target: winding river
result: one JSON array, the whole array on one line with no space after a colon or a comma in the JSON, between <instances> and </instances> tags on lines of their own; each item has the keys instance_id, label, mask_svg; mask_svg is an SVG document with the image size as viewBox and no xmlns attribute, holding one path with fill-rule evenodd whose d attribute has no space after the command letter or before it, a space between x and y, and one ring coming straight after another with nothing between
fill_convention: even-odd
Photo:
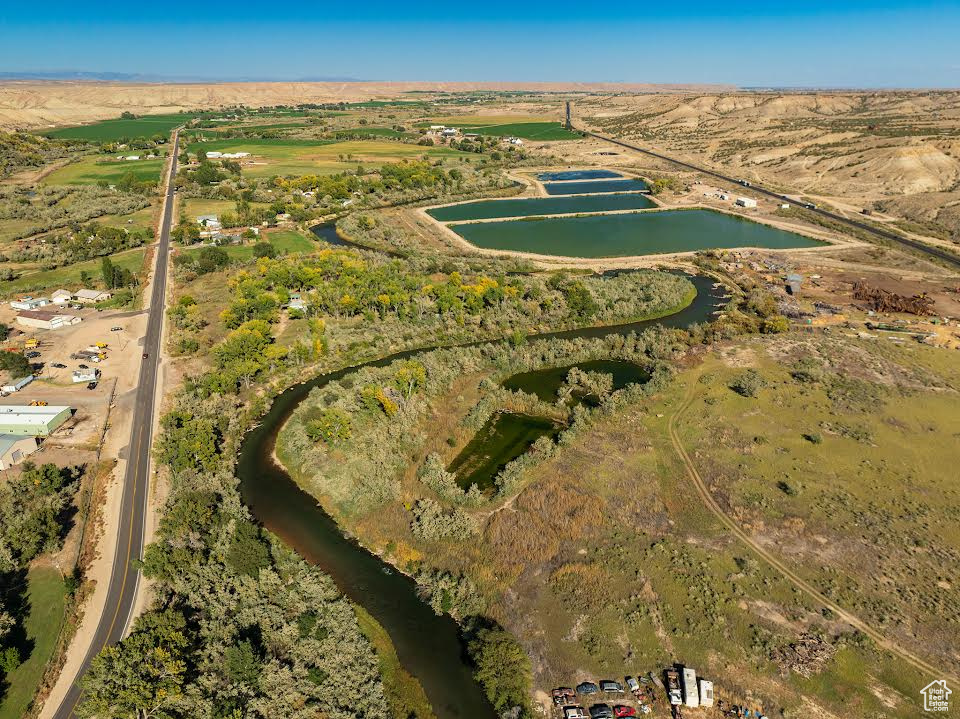
<instances>
[{"instance_id":1,"label":"winding river","mask_svg":"<svg viewBox=\"0 0 960 719\"><path fill-rule=\"evenodd\" d=\"M270 409L244 438L236 467L244 499L256 519L295 549L299 554L331 576L344 595L366 609L389 633L402 666L419 680L439 719L492 719L496 714L473 678L465 657L457 623L449 615L437 616L428 605L419 599L414 582L346 535L309 494L303 491L271 457L279 430L309 392L364 366L382 366L433 347L394 354L368 363L317 376L306 383L293 386L276 397ZM592 338L638 331L654 324L683 328L698 322L706 322L725 297L723 288L712 288L712 278L692 277L698 293L692 305L663 319L612 326L584 328L529 336L530 341L550 337L571 338Z\"/></svg>"}]
</instances>

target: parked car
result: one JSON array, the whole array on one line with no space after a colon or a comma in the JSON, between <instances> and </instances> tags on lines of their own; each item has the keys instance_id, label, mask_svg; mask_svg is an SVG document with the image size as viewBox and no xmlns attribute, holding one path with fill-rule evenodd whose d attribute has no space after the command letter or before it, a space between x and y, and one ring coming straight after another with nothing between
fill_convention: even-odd
<instances>
[{"instance_id":1,"label":"parked car","mask_svg":"<svg viewBox=\"0 0 960 719\"><path fill-rule=\"evenodd\" d=\"M77 366L81 369L89 369L89 366L85 364L80 364Z\"/></svg>"},{"instance_id":2,"label":"parked car","mask_svg":"<svg viewBox=\"0 0 960 719\"><path fill-rule=\"evenodd\" d=\"M623 687L620 683L613 680L602 680L600 683L600 687L601 691L611 693L624 693Z\"/></svg>"},{"instance_id":3,"label":"parked car","mask_svg":"<svg viewBox=\"0 0 960 719\"><path fill-rule=\"evenodd\" d=\"M587 715L581 706L572 705L563 707L564 719L587 719Z\"/></svg>"},{"instance_id":4,"label":"parked car","mask_svg":"<svg viewBox=\"0 0 960 719\"><path fill-rule=\"evenodd\" d=\"M87 389L89 390L93 390L97 387L97 383L96 381L92 381L87 384Z\"/></svg>"},{"instance_id":5,"label":"parked car","mask_svg":"<svg viewBox=\"0 0 960 719\"><path fill-rule=\"evenodd\" d=\"M143 353L142 356L143 359L147 359L149 356L149 354L147 353Z\"/></svg>"},{"instance_id":6,"label":"parked car","mask_svg":"<svg viewBox=\"0 0 960 719\"><path fill-rule=\"evenodd\" d=\"M119 326L110 327L111 331L122 331L123 328Z\"/></svg>"},{"instance_id":7,"label":"parked car","mask_svg":"<svg viewBox=\"0 0 960 719\"><path fill-rule=\"evenodd\" d=\"M37 351L31 351L25 353L25 357L29 359L35 358L41 356L41 353Z\"/></svg>"},{"instance_id":8,"label":"parked car","mask_svg":"<svg viewBox=\"0 0 960 719\"><path fill-rule=\"evenodd\" d=\"M52 363L51 366L55 368L61 369L66 368L66 365L61 363Z\"/></svg>"},{"instance_id":9,"label":"parked car","mask_svg":"<svg viewBox=\"0 0 960 719\"><path fill-rule=\"evenodd\" d=\"M578 684L575 691L579 694L593 694L598 692L599 690L596 684L592 682L583 682Z\"/></svg>"},{"instance_id":10,"label":"parked car","mask_svg":"<svg viewBox=\"0 0 960 719\"><path fill-rule=\"evenodd\" d=\"M591 719L614 719L614 713L612 708L606 704L596 704L590 707L590 713Z\"/></svg>"},{"instance_id":11,"label":"parked car","mask_svg":"<svg viewBox=\"0 0 960 719\"><path fill-rule=\"evenodd\" d=\"M552 690L552 697L555 704L559 706L567 703L575 698L575 693L573 689L568 687L560 687Z\"/></svg>"},{"instance_id":12,"label":"parked car","mask_svg":"<svg viewBox=\"0 0 960 719\"><path fill-rule=\"evenodd\" d=\"M623 717L636 717L636 711L633 707L622 705L617 705L613 707L614 712L614 716L618 718Z\"/></svg>"}]
</instances>

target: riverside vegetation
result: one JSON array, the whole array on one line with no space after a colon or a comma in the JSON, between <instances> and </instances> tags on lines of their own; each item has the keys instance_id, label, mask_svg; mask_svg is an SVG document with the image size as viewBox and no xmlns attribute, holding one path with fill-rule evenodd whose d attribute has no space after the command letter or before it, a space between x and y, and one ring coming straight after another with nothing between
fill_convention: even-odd
<instances>
[{"instance_id":1,"label":"riverside vegetation","mask_svg":"<svg viewBox=\"0 0 960 719\"><path fill-rule=\"evenodd\" d=\"M400 260L349 250L323 250L312 255L256 258L224 280L222 269L189 279L171 310L172 343L198 367L163 418L157 448L159 463L169 469L170 493L155 542L145 553L144 572L157 583L156 607L140 619L129 639L98 657L87 681L85 714L133 712L137 707L162 705L168 716L222 713L243 707L259 716L310 716L321 706L328 716L389 716L394 698L378 678L376 654L360 632L348 602L338 595L330 580L257 528L240 502L231 462L243 431L263 409L262 387L273 393L312 368L337 367L360 355L375 357L398 345L410 347L454 337L461 341L482 334L495 337L514 331L517 343L531 326L579 324L667 312L691 301L690 285L682 277L652 272L601 278L487 276L470 272L469 264L425 257ZM500 655L522 659L509 635L494 626L477 624L469 650L486 672L501 664ZM334 438L350 431L334 412L309 427L314 436ZM230 298L216 321L207 310L207 288L228 286ZM307 301L307 312L300 319L281 309L294 290ZM413 366L405 387L409 397L420 380ZM290 333L280 328L293 322L303 331Z\"/></svg>"}]
</instances>

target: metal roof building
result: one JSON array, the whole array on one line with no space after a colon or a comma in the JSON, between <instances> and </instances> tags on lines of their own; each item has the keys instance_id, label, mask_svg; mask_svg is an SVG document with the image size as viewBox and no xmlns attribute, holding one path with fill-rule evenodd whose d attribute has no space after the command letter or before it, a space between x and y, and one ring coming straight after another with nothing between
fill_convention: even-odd
<instances>
[{"instance_id":1,"label":"metal roof building","mask_svg":"<svg viewBox=\"0 0 960 719\"><path fill-rule=\"evenodd\" d=\"M53 432L71 417L72 411L69 406L37 406L15 405L0 405L0 434L19 436L47 436Z\"/></svg>"}]
</instances>

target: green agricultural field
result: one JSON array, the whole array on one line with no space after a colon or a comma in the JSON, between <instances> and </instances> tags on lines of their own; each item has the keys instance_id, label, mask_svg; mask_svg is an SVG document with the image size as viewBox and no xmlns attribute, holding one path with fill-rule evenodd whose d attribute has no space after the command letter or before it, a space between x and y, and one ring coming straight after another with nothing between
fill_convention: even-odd
<instances>
[{"instance_id":1,"label":"green agricultural field","mask_svg":"<svg viewBox=\"0 0 960 719\"><path fill-rule=\"evenodd\" d=\"M109 160L93 157L86 157L53 172L44 178L43 183L49 185L82 184L93 184L103 181L113 185L130 172L140 181L160 181L164 165L164 159L131 161Z\"/></svg>"},{"instance_id":2,"label":"green agricultural field","mask_svg":"<svg viewBox=\"0 0 960 719\"><path fill-rule=\"evenodd\" d=\"M464 132L469 132L492 136L513 136L528 140L551 141L580 139L580 135L565 128L558 122L520 122L507 124L472 126L463 126L459 128Z\"/></svg>"},{"instance_id":3,"label":"green agricultural field","mask_svg":"<svg viewBox=\"0 0 960 719\"><path fill-rule=\"evenodd\" d=\"M383 140L365 140L337 142L284 138L280 139L238 139L191 143L187 149L192 153L212 151L231 152L250 152L252 164L243 164L243 172L252 177L279 175L332 174L354 168L358 165L377 166L392 162L423 157L437 158L444 157L460 157L472 161L477 157L472 153L464 153L444 147L427 147Z\"/></svg>"},{"instance_id":4,"label":"green agricultural field","mask_svg":"<svg viewBox=\"0 0 960 719\"><path fill-rule=\"evenodd\" d=\"M356 135L364 135L372 137L376 137L399 138L409 136L412 134L401 132L389 127L370 127L361 126L357 127L336 130L335 133L348 133Z\"/></svg>"},{"instance_id":5,"label":"green agricultural field","mask_svg":"<svg viewBox=\"0 0 960 719\"><path fill-rule=\"evenodd\" d=\"M63 128L45 131L39 134L56 139L78 139L99 142L114 142L124 140L147 139L157 135L169 135L174 128L192 119L196 114L185 113L179 114L150 115L134 119L117 119L107 120L87 125Z\"/></svg>"},{"instance_id":6,"label":"green agricultural field","mask_svg":"<svg viewBox=\"0 0 960 719\"><path fill-rule=\"evenodd\" d=\"M27 639L33 646L18 668L5 676L6 690L0 692L0 719L19 719L26 716L27 710L38 688L46 667L54 652L63 620L66 603L66 591L62 577L56 569L49 567L35 567L27 573L27 598L29 613L24 621Z\"/></svg>"},{"instance_id":7,"label":"green agricultural field","mask_svg":"<svg viewBox=\"0 0 960 719\"><path fill-rule=\"evenodd\" d=\"M0 283L0 296L7 297L21 293L51 290L61 287L78 287L81 283L81 272L85 271L95 278L100 278L101 259L94 259L50 270L27 272L21 275L17 279ZM143 268L146 249L141 247L109 256L114 264L139 273Z\"/></svg>"}]
</instances>

